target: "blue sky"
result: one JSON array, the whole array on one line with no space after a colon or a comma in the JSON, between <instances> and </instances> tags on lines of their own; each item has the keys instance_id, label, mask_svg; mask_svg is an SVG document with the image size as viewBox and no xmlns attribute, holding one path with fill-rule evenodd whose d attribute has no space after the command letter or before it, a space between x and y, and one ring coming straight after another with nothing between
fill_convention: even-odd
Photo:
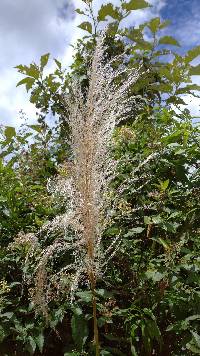
<instances>
[{"instance_id":1,"label":"blue sky","mask_svg":"<svg viewBox=\"0 0 200 356\"><path fill-rule=\"evenodd\" d=\"M166 18L171 20L171 24L170 29L171 31L182 44L186 49L190 48L195 45L200 44L200 0L166 0L165 5L160 12L161 17Z\"/></svg>"},{"instance_id":2,"label":"blue sky","mask_svg":"<svg viewBox=\"0 0 200 356\"><path fill-rule=\"evenodd\" d=\"M0 91L0 124L19 126L22 121L19 114L21 109L25 112L30 122L34 122L35 118L35 110L33 105L29 103L26 91L21 87L16 88L16 84L21 78L13 67L19 64L28 64L33 61L37 62L42 54L49 52L55 57L60 59L64 65L68 65L72 60L72 47L68 45L84 34L77 26L82 20L79 16L74 17L72 1L75 7L81 7L81 0L8 0L0 0L0 76L1 80ZM200 0L148 0L153 5L152 8L140 11L136 11L132 17L128 19L129 23L136 25L153 17L160 16L164 19L170 19L172 23L167 33L172 35L178 39L186 50L200 43ZM197 98L190 102L189 96L187 100L192 111L195 115L199 115L199 102ZM119 0L93 0L96 11L102 3L111 2L115 4L119 3ZM200 84L200 79L194 76L194 81Z\"/></svg>"}]
</instances>

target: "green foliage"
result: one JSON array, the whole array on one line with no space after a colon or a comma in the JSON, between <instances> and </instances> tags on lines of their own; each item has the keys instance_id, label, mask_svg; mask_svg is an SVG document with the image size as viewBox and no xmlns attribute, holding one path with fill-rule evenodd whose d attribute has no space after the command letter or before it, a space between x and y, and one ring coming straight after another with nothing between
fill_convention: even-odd
<instances>
[{"instance_id":1,"label":"green foliage","mask_svg":"<svg viewBox=\"0 0 200 356\"><path fill-rule=\"evenodd\" d=\"M180 46L176 39L161 33L170 22L155 18L144 24L134 28L121 28L120 23L133 11L148 8L149 4L144 0L124 1L117 7L110 2L103 4L95 18L91 1L85 0L85 10L77 9L77 13L88 18L78 26L88 32L86 37L78 41L70 74L63 68L61 62L54 60L55 68L53 73L45 75L44 71L50 58L49 54L42 55L39 64L21 65L16 67L24 77L17 85L25 85L30 95L30 100L40 111L37 124L25 126L17 130L12 127L1 128L0 149L0 212L1 218L0 257L0 343L3 354L35 355L53 353L57 355L94 355L94 350L91 335L92 326L91 295L86 286L76 293L74 306L66 302L66 293L58 294L49 304L50 314L48 327L41 316L35 316L34 307L29 298L31 285L27 285L24 276L31 276L36 265L37 253L29 255L29 266L25 257L30 250L30 244L15 244L18 234L37 233L42 225L62 211L62 203L51 199L46 188L48 179L59 174L68 174L64 164L70 157L67 141L70 135L65 119L68 114L63 99L65 91L70 89L71 77L75 76L80 80L84 92L88 85L88 70L94 50L96 36L104 21L108 23L105 41L109 57L126 52L127 65L130 70L140 68L145 73L133 87L129 95L140 95L146 103L140 112L132 111L129 118L116 129L111 154L119 163L111 184L117 194L111 197L110 225L104 234L103 246L108 247L112 238L120 235L121 243L114 258L105 271L105 279L98 280L96 294L101 347L101 355L186 355L200 354L200 291L199 287L200 277L199 241L200 223L199 189L200 183L199 167L200 157L200 126L194 123L184 101L184 95L189 94L198 97L199 86L192 83L191 75L200 75L200 64L194 66L190 63L200 55L200 46L189 50L185 55L168 48ZM49 273L62 268L68 262L68 256L58 255L49 266ZM46 248L55 237L40 234L38 249ZM51 128L47 125L45 115L51 112L57 117ZM146 30L149 35L146 40Z\"/></svg>"}]
</instances>

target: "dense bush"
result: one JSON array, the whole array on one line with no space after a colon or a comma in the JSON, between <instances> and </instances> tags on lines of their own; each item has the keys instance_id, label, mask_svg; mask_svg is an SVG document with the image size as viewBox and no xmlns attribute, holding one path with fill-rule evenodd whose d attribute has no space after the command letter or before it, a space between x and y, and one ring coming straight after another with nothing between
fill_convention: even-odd
<instances>
[{"instance_id":1,"label":"dense bush","mask_svg":"<svg viewBox=\"0 0 200 356\"><path fill-rule=\"evenodd\" d=\"M79 26L89 35L78 41L71 69L68 73L57 59L55 72L45 76L44 69L50 59L48 54L42 56L39 65L33 63L29 66L18 65L18 70L25 76L19 84L25 84L31 100L39 110L37 125L25 125L18 131L11 127L1 128L0 199L1 229L0 246L1 261L0 294L0 355L95 355L93 340L92 311L92 294L87 285L83 285L76 293L73 304L66 297L67 279L53 286L50 300L48 321L40 314L35 312L34 302L31 298L34 286L34 275L39 256L58 237L54 231L46 236L41 228L45 223L65 211L65 202L58 196L51 197L46 188L50 177L67 177L70 173L69 159L71 154L69 142L70 132L67 119L69 112L65 104L65 92L69 90L75 77L80 83L84 95L89 83L88 70L91 64L97 37L104 21L110 16L105 36L107 58L111 59L118 55L125 56L127 69L132 71L140 69L143 75L132 87L129 94L144 104L134 106L132 112L122 120L114 132L110 154L118 162L115 174L110 184L110 217L103 239L103 246L107 249L115 237L119 235L119 244L113 256L108 262L102 278L97 281L96 291L97 311L101 355L185 355L200 354L200 261L199 257L200 209L199 203L200 183L199 167L200 157L199 125L193 119L184 102L184 94L197 95L199 87L191 83L191 75L199 75L199 68L191 65L192 60L200 54L199 46L180 56L173 48L179 45L172 37L160 35L169 22L161 22L158 17L136 28L122 28L121 23L131 12L148 6L146 1L122 1L121 7L115 7L111 4L102 5L97 18L93 14L92 1L84 1L90 19ZM51 276L69 263L69 254L56 253L48 267L48 272ZM55 118L51 128L47 125L46 118L50 111ZM37 246L32 250L36 238Z\"/></svg>"}]
</instances>

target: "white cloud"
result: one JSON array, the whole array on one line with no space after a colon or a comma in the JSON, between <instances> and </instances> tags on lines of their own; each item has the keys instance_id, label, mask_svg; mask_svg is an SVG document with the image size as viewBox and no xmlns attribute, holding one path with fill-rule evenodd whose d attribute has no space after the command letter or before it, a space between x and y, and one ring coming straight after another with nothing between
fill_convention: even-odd
<instances>
[{"instance_id":1,"label":"white cloud","mask_svg":"<svg viewBox=\"0 0 200 356\"><path fill-rule=\"evenodd\" d=\"M86 33L77 27L85 18L79 15L73 19L67 16L70 12L69 8L71 0L47 0L43 1L37 0L19 0L0 0L0 47L1 51L0 62L0 75L1 79L0 94L0 124L16 125L20 125L20 117L17 113L22 109L26 112L31 121L35 121L35 110L33 105L29 103L27 94L24 88L20 87L16 88L16 84L22 77L12 68L18 64L28 64L33 61L37 62L42 54L49 52L55 57L61 60L65 67L72 63L73 48L69 44L74 44L76 40ZM143 10L139 10L132 13L126 20L125 25L137 25L154 17L159 16L166 6L170 6L167 0L149 0L153 7ZM193 11L193 22L189 17L185 23L178 21L175 31L177 35L185 38L185 42L189 46L195 42L200 32L200 24L198 18L198 12ZM109 0L94 0L94 9L96 13L101 5ZM197 99L195 99L189 105L195 113L198 111ZM83 8L84 4L79 0L74 0L75 7ZM114 5L119 5L120 0L110 0Z\"/></svg>"},{"instance_id":2,"label":"white cloud","mask_svg":"<svg viewBox=\"0 0 200 356\"><path fill-rule=\"evenodd\" d=\"M70 28L71 21L70 16L70 4L69 0L46 0L41 2L40 0L25 0L1 0L0 5L0 48L1 52L0 61L0 76L1 80L0 93L0 124L20 124L20 119L17 113L22 109L26 111L31 120L35 120L35 113L34 106L28 102L28 97L23 87L16 88L16 83L22 78L13 67L19 64L30 64L33 60L37 62L42 54L49 52L54 56L62 56L65 49L69 42L71 37Z\"/></svg>"}]
</instances>

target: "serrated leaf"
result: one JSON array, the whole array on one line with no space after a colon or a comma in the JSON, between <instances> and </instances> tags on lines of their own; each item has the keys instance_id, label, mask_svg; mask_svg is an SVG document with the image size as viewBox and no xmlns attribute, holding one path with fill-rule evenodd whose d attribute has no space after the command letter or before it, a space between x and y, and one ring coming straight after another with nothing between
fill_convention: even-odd
<instances>
[{"instance_id":1,"label":"serrated leaf","mask_svg":"<svg viewBox=\"0 0 200 356\"><path fill-rule=\"evenodd\" d=\"M27 74L27 69L29 68L25 65L19 65L14 67L19 70L17 71L23 74Z\"/></svg>"},{"instance_id":2,"label":"serrated leaf","mask_svg":"<svg viewBox=\"0 0 200 356\"><path fill-rule=\"evenodd\" d=\"M105 20L107 16L109 16L116 20L120 20L121 19L121 15L116 7L115 9L112 3L109 3L105 5L102 5L98 13L98 21L103 21Z\"/></svg>"},{"instance_id":3,"label":"serrated leaf","mask_svg":"<svg viewBox=\"0 0 200 356\"><path fill-rule=\"evenodd\" d=\"M180 47L180 45L178 41L174 38L170 36L164 36L160 38L158 43L161 44L166 44Z\"/></svg>"},{"instance_id":4,"label":"serrated leaf","mask_svg":"<svg viewBox=\"0 0 200 356\"><path fill-rule=\"evenodd\" d=\"M189 69L189 74L192 75L200 75L200 64L196 66L191 66L190 71Z\"/></svg>"},{"instance_id":5,"label":"serrated leaf","mask_svg":"<svg viewBox=\"0 0 200 356\"><path fill-rule=\"evenodd\" d=\"M42 70L47 64L49 59L50 53L48 53L46 54L41 56L40 61L40 65Z\"/></svg>"},{"instance_id":6,"label":"serrated leaf","mask_svg":"<svg viewBox=\"0 0 200 356\"><path fill-rule=\"evenodd\" d=\"M86 31L90 33L91 35L92 33L92 26L90 22L85 22L81 23L78 27L81 28L81 29Z\"/></svg>"},{"instance_id":7,"label":"serrated leaf","mask_svg":"<svg viewBox=\"0 0 200 356\"><path fill-rule=\"evenodd\" d=\"M33 78L38 79L40 74L39 68L35 65L37 64L31 64L30 67L27 67L26 72L27 75Z\"/></svg>"},{"instance_id":8,"label":"serrated leaf","mask_svg":"<svg viewBox=\"0 0 200 356\"><path fill-rule=\"evenodd\" d=\"M128 2L123 2L122 4L122 8L128 11L134 10L138 10L150 7L151 5L147 2L144 0L131 0Z\"/></svg>"},{"instance_id":9,"label":"serrated leaf","mask_svg":"<svg viewBox=\"0 0 200 356\"><path fill-rule=\"evenodd\" d=\"M21 81L17 83L17 87L24 84L26 85L26 88L27 92L31 89L35 81L35 79L31 77L27 77L21 80Z\"/></svg>"}]
</instances>

